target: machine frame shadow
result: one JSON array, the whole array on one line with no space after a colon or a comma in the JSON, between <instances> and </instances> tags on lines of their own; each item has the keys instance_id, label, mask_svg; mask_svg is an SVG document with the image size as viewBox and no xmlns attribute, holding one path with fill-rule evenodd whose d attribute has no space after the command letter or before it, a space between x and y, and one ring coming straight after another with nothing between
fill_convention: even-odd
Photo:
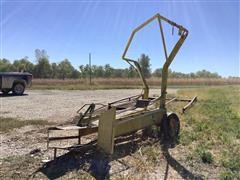
<instances>
[{"instance_id":1,"label":"machine frame shadow","mask_svg":"<svg viewBox=\"0 0 240 180\"><path fill-rule=\"evenodd\" d=\"M65 154L55 158L55 159L46 163L30 176L33 177L39 172L43 173L47 178L52 179L60 178L70 172L82 170L88 173L96 179L109 179L113 175L117 174L132 167L127 164L118 160L129 155L139 150L141 146L146 145L152 145L157 143L161 143L161 149L159 149L163 154L167 162L167 164L164 175L164 180L168 179L168 171L170 166L184 179L193 179L202 180L202 177L194 174L187 169L174 158L170 154L168 149L171 147L168 143L159 141L159 139L152 138L147 140L143 140L135 135L129 135L131 136L122 137L122 139L117 139L118 142L115 147L115 153L112 155L105 155L102 151L98 150L96 144L94 144L88 148L83 151L70 151ZM116 172L110 174L111 162L116 160L125 167ZM128 143L122 143L127 142Z\"/></svg>"}]
</instances>

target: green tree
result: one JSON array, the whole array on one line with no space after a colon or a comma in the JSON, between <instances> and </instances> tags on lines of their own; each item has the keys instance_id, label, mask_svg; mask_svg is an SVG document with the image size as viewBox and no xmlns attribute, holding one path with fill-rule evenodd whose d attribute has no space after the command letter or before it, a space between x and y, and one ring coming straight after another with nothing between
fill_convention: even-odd
<instances>
[{"instance_id":1,"label":"green tree","mask_svg":"<svg viewBox=\"0 0 240 180\"><path fill-rule=\"evenodd\" d=\"M11 71L12 67L12 65L10 61L4 58L2 59L0 59L0 72L6 72Z\"/></svg>"},{"instance_id":2,"label":"green tree","mask_svg":"<svg viewBox=\"0 0 240 180\"><path fill-rule=\"evenodd\" d=\"M34 77L41 78L50 78L52 73L52 68L49 62L47 54L45 50L41 50L37 49L35 51L36 61L37 59L37 64L35 65L34 72Z\"/></svg>"},{"instance_id":3,"label":"green tree","mask_svg":"<svg viewBox=\"0 0 240 180\"><path fill-rule=\"evenodd\" d=\"M104 75L104 70L102 66L92 65L91 70L92 68L92 73L93 77L103 77Z\"/></svg>"},{"instance_id":4,"label":"green tree","mask_svg":"<svg viewBox=\"0 0 240 180\"><path fill-rule=\"evenodd\" d=\"M162 77L162 68L159 68L155 69L155 70L153 74L154 77Z\"/></svg>"},{"instance_id":5,"label":"green tree","mask_svg":"<svg viewBox=\"0 0 240 180\"><path fill-rule=\"evenodd\" d=\"M188 75L192 78L195 78L196 77L195 73L191 73Z\"/></svg>"},{"instance_id":6,"label":"green tree","mask_svg":"<svg viewBox=\"0 0 240 180\"><path fill-rule=\"evenodd\" d=\"M136 69L132 66L131 65L128 69L128 77L131 78L137 77L138 74L137 73Z\"/></svg>"},{"instance_id":7,"label":"green tree","mask_svg":"<svg viewBox=\"0 0 240 180\"><path fill-rule=\"evenodd\" d=\"M74 68L71 64L69 60L67 59L66 59L62 61L58 64L58 69L60 78L64 80L66 78L70 78L73 72Z\"/></svg>"},{"instance_id":8,"label":"green tree","mask_svg":"<svg viewBox=\"0 0 240 180\"><path fill-rule=\"evenodd\" d=\"M75 69L74 68L71 74L71 78L75 79L80 78L81 75L79 71Z\"/></svg>"},{"instance_id":9,"label":"green tree","mask_svg":"<svg viewBox=\"0 0 240 180\"><path fill-rule=\"evenodd\" d=\"M113 69L113 71L111 77L118 78L123 78L124 76L124 70L122 69Z\"/></svg>"},{"instance_id":10,"label":"green tree","mask_svg":"<svg viewBox=\"0 0 240 180\"><path fill-rule=\"evenodd\" d=\"M52 71L51 78L58 78L58 67L57 63L52 63L51 66Z\"/></svg>"},{"instance_id":11,"label":"green tree","mask_svg":"<svg viewBox=\"0 0 240 180\"><path fill-rule=\"evenodd\" d=\"M104 77L104 68L101 66L97 66L95 71L94 72L94 76L97 77Z\"/></svg>"},{"instance_id":12,"label":"green tree","mask_svg":"<svg viewBox=\"0 0 240 180\"><path fill-rule=\"evenodd\" d=\"M25 57L19 60L15 60L13 63L12 67L13 71L22 72L22 71L25 72L33 73L34 69L34 64L29 61L28 62L28 57Z\"/></svg>"},{"instance_id":13,"label":"green tree","mask_svg":"<svg viewBox=\"0 0 240 180\"><path fill-rule=\"evenodd\" d=\"M90 69L89 65L88 64L84 66L84 65L79 66L80 74L81 74L81 78L85 78L89 75Z\"/></svg>"},{"instance_id":14,"label":"green tree","mask_svg":"<svg viewBox=\"0 0 240 180\"><path fill-rule=\"evenodd\" d=\"M126 69L123 69L122 73L122 77L125 78L129 78L129 68L124 68Z\"/></svg>"},{"instance_id":15,"label":"green tree","mask_svg":"<svg viewBox=\"0 0 240 180\"><path fill-rule=\"evenodd\" d=\"M143 54L142 54L139 60L139 63L141 67L144 77L149 78L151 75L151 70L150 65L151 67L150 60L150 59L147 55Z\"/></svg>"},{"instance_id":16,"label":"green tree","mask_svg":"<svg viewBox=\"0 0 240 180\"><path fill-rule=\"evenodd\" d=\"M105 70L104 77L108 78L112 76L113 72L113 68L108 64L107 63L104 67L104 72Z\"/></svg>"},{"instance_id":17,"label":"green tree","mask_svg":"<svg viewBox=\"0 0 240 180\"><path fill-rule=\"evenodd\" d=\"M216 73L212 73L204 69L205 70L197 71L196 74L197 77L206 78L218 78L222 77L220 76Z\"/></svg>"}]
</instances>

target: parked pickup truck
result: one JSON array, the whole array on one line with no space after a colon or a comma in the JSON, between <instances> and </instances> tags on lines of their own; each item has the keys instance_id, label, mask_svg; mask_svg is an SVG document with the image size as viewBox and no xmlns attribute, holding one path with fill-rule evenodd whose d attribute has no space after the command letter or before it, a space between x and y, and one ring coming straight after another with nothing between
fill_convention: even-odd
<instances>
[{"instance_id":1,"label":"parked pickup truck","mask_svg":"<svg viewBox=\"0 0 240 180\"><path fill-rule=\"evenodd\" d=\"M24 92L26 87L30 87L32 82L32 74L24 72L23 73L17 72L0 72L0 90L1 90L3 94L7 94L11 91L12 91L14 95L22 95Z\"/></svg>"}]
</instances>

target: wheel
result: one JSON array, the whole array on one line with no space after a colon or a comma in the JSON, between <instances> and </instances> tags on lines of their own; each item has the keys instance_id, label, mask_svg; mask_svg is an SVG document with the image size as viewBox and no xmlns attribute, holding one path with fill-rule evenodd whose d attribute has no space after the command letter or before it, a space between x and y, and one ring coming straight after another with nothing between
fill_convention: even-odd
<instances>
[{"instance_id":1,"label":"wheel","mask_svg":"<svg viewBox=\"0 0 240 180\"><path fill-rule=\"evenodd\" d=\"M25 87L22 83L17 83L15 84L14 84L13 88L12 92L13 90L13 94L18 95L22 95L24 93Z\"/></svg>"},{"instance_id":2,"label":"wheel","mask_svg":"<svg viewBox=\"0 0 240 180\"><path fill-rule=\"evenodd\" d=\"M167 128L166 132L168 137L171 141L174 141L178 139L179 138L180 126L180 122L178 117L175 113L171 113L171 114L167 116L167 124L166 122Z\"/></svg>"},{"instance_id":3,"label":"wheel","mask_svg":"<svg viewBox=\"0 0 240 180\"><path fill-rule=\"evenodd\" d=\"M8 89L3 89L1 90L4 95L6 95L11 91Z\"/></svg>"}]
</instances>

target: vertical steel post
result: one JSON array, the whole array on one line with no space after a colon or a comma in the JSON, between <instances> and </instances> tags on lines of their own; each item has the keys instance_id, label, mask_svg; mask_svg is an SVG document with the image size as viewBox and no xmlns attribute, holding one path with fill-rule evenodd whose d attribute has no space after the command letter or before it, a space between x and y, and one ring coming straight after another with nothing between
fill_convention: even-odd
<instances>
[{"instance_id":1,"label":"vertical steel post","mask_svg":"<svg viewBox=\"0 0 240 180\"><path fill-rule=\"evenodd\" d=\"M89 53L89 80L91 80L89 82L91 87L92 82L91 81L92 81L92 77L91 64L91 53Z\"/></svg>"}]
</instances>

